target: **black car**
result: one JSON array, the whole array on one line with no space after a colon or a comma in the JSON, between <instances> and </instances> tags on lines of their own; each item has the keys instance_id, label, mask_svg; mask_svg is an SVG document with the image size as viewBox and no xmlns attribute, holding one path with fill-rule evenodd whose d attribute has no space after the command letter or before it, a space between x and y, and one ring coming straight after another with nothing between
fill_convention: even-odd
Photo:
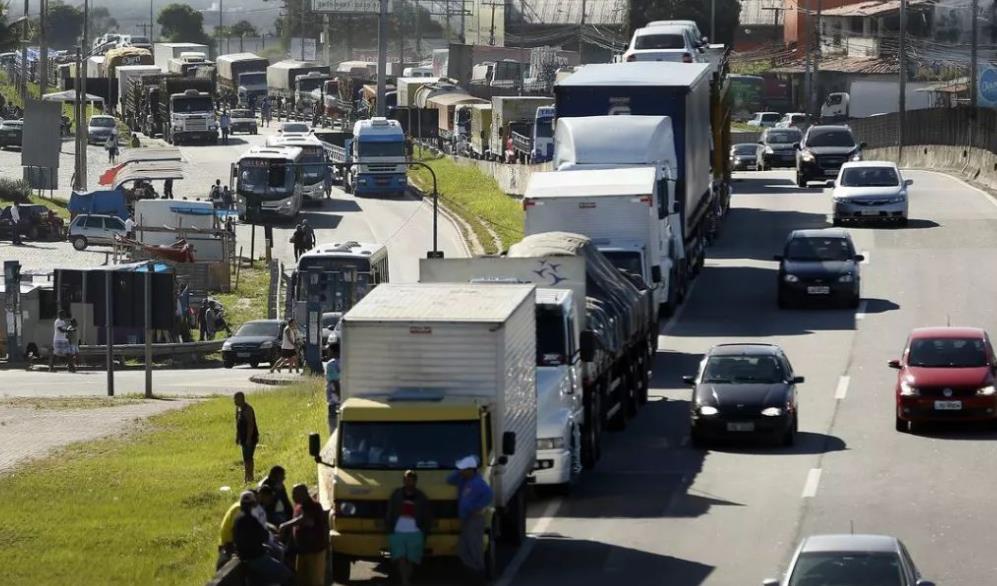
<instances>
[{"instance_id":1,"label":"black car","mask_svg":"<svg viewBox=\"0 0 997 586\"><path fill-rule=\"evenodd\" d=\"M857 143L849 127L841 125L820 125L810 127L804 135L796 155L796 182L799 187L806 187L809 181L819 181L824 182L837 176L841 167L845 162L862 160L861 152L866 143Z\"/></svg>"},{"instance_id":2,"label":"black car","mask_svg":"<svg viewBox=\"0 0 997 586\"><path fill-rule=\"evenodd\" d=\"M857 307L860 301L860 280L859 263L864 260L863 256L856 253L850 235L842 229L822 229L818 230L798 230L791 233L786 242L783 253L773 257L780 262L778 273L778 304L781 309L804 301L814 300L837 302L852 308Z\"/></svg>"},{"instance_id":3,"label":"black car","mask_svg":"<svg viewBox=\"0 0 997 586\"><path fill-rule=\"evenodd\" d=\"M281 337L285 322L276 319L250 321L245 323L230 337L223 343L222 352L224 367L231 368L237 364L247 363L255 369L262 361L273 365L280 356Z\"/></svg>"},{"instance_id":4,"label":"black car","mask_svg":"<svg viewBox=\"0 0 997 586\"><path fill-rule=\"evenodd\" d=\"M796 145L802 141L802 132L796 128L771 128L763 132L756 146L757 170L762 171L778 167L794 167L796 163Z\"/></svg>"},{"instance_id":5,"label":"black car","mask_svg":"<svg viewBox=\"0 0 997 586\"><path fill-rule=\"evenodd\" d=\"M730 152L730 159L732 170L737 171L754 170L756 165L756 145L749 143L739 143L732 146Z\"/></svg>"},{"instance_id":6,"label":"black car","mask_svg":"<svg viewBox=\"0 0 997 586\"><path fill-rule=\"evenodd\" d=\"M50 241L61 240L65 238L65 225L63 220L47 207L39 204L23 204L18 206L20 221L19 232L22 238L34 241L46 240ZM12 235L12 223L10 206L0 209L0 240L10 239Z\"/></svg>"},{"instance_id":7,"label":"black car","mask_svg":"<svg viewBox=\"0 0 997 586\"><path fill-rule=\"evenodd\" d=\"M5 149L10 146L15 146L20 147L22 143L23 120L3 120L0 124L0 149Z\"/></svg>"},{"instance_id":8,"label":"black car","mask_svg":"<svg viewBox=\"0 0 997 586\"><path fill-rule=\"evenodd\" d=\"M787 446L794 444L798 426L798 406L795 385L804 382L804 378L795 375L789 360L779 346L767 344L723 344L711 348L702 362L699 375L682 377L685 382L694 387L690 412L690 438L693 445L700 446L710 440L751 436L772 438Z\"/></svg>"}]
</instances>

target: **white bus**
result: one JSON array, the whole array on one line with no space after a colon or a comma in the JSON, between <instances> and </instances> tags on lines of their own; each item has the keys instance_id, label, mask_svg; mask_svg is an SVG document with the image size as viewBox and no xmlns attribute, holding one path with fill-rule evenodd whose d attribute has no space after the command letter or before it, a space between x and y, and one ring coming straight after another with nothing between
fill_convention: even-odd
<instances>
[{"instance_id":1,"label":"white bus","mask_svg":"<svg viewBox=\"0 0 997 586\"><path fill-rule=\"evenodd\" d=\"M299 257L295 276L292 280L293 298L296 302L295 316L299 318L299 323L304 323L298 309L309 302L316 302L323 312L346 312L376 286L389 281L388 249L383 244L349 241L319 245Z\"/></svg>"},{"instance_id":2,"label":"white bus","mask_svg":"<svg viewBox=\"0 0 997 586\"><path fill-rule=\"evenodd\" d=\"M301 179L303 152L299 147L254 147L240 157L234 168L238 211L240 220L246 220L247 209L253 208L257 209L260 217L292 220L296 218L302 207L302 183Z\"/></svg>"},{"instance_id":3,"label":"white bus","mask_svg":"<svg viewBox=\"0 0 997 586\"><path fill-rule=\"evenodd\" d=\"M265 143L269 147L294 147L302 149L302 167L299 179L302 184L302 192L305 199L314 202L321 201L324 197L324 182L325 176L329 171L329 159L321 141L313 135L270 136Z\"/></svg>"}]
</instances>

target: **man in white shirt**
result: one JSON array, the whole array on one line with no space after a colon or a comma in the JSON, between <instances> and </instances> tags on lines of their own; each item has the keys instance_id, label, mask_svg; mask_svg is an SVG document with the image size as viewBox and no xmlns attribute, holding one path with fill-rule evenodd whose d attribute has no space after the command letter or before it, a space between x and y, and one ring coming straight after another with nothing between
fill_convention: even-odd
<instances>
[{"instance_id":1,"label":"man in white shirt","mask_svg":"<svg viewBox=\"0 0 997 586\"><path fill-rule=\"evenodd\" d=\"M60 310L54 323L52 352L50 354L50 371L54 371L54 362L57 357L66 360L67 367L71 371L75 371L75 366L73 363L73 353L70 345L69 336L69 324L67 312L64 310Z\"/></svg>"},{"instance_id":2,"label":"man in white shirt","mask_svg":"<svg viewBox=\"0 0 997 586\"><path fill-rule=\"evenodd\" d=\"M300 372L300 367L298 361L298 347L300 344L300 335L296 320L291 318L283 330L281 338L281 356L275 364L271 365L270 372L280 371L286 364L290 373L292 367L296 372Z\"/></svg>"},{"instance_id":3,"label":"man in white shirt","mask_svg":"<svg viewBox=\"0 0 997 586\"><path fill-rule=\"evenodd\" d=\"M126 237L134 239L134 234L135 222L130 214L124 222L126 231Z\"/></svg>"},{"instance_id":4,"label":"man in white shirt","mask_svg":"<svg viewBox=\"0 0 997 586\"><path fill-rule=\"evenodd\" d=\"M18 202L15 200L10 209L12 224L12 245L21 245L19 230L20 230L20 215Z\"/></svg>"}]
</instances>

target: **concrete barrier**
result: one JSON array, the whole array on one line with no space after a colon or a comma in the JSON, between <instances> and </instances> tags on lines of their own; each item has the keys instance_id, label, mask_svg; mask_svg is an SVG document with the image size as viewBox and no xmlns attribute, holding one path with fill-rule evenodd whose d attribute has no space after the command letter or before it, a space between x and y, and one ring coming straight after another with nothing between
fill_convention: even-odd
<instances>
[{"instance_id":1,"label":"concrete barrier","mask_svg":"<svg viewBox=\"0 0 997 586\"><path fill-rule=\"evenodd\" d=\"M534 172L551 171L552 167L551 163L547 163L535 165L507 164L491 161L478 160L462 157L451 157L457 164L468 166L477 166L479 170L495 179L504 193L514 196L522 197L525 192L530 177Z\"/></svg>"},{"instance_id":2,"label":"concrete barrier","mask_svg":"<svg viewBox=\"0 0 997 586\"><path fill-rule=\"evenodd\" d=\"M897 146L866 149L863 156L867 160L886 160L896 162L903 167L946 172L976 183L985 189L997 190L997 155L987 150L973 147L937 145L908 145L903 148L902 159Z\"/></svg>"}]
</instances>

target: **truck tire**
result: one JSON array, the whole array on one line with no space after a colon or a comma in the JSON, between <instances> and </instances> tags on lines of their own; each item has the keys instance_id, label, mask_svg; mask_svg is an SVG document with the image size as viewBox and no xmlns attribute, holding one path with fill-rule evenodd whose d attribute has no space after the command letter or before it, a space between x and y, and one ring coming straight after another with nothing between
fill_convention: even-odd
<instances>
[{"instance_id":1,"label":"truck tire","mask_svg":"<svg viewBox=\"0 0 997 586\"><path fill-rule=\"evenodd\" d=\"M631 362L626 378L626 393L624 399L624 408L626 419L632 419L636 417L638 409L640 391L638 374L638 370L641 363L641 358L636 358Z\"/></svg>"},{"instance_id":2,"label":"truck tire","mask_svg":"<svg viewBox=\"0 0 997 586\"><path fill-rule=\"evenodd\" d=\"M601 388L597 383L596 388L590 388L584 391L590 395L586 402L585 415L585 424L582 429L582 444L581 448L583 468L590 470L594 468L601 455L601 394Z\"/></svg>"},{"instance_id":3,"label":"truck tire","mask_svg":"<svg viewBox=\"0 0 997 586\"><path fill-rule=\"evenodd\" d=\"M350 581L351 565L351 560L343 556L336 555L332 552L331 557L331 570L333 581L342 584L346 584Z\"/></svg>"},{"instance_id":4,"label":"truck tire","mask_svg":"<svg viewBox=\"0 0 997 586\"><path fill-rule=\"evenodd\" d=\"M524 541L526 534L526 493L524 484L518 489L504 509L502 513L501 520L500 536L503 543L517 547Z\"/></svg>"},{"instance_id":5,"label":"truck tire","mask_svg":"<svg viewBox=\"0 0 997 586\"><path fill-rule=\"evenodd\" d=\"M630 391L628 387L628 378L625 372L620 380L612 399L616 403L618 408L611 416L607 416L606 425L607 429L614 431L624 431L626 427L627 397L628 399ZM612 383L606 383L608 388Z\"/></svg>"}]
</instances>

